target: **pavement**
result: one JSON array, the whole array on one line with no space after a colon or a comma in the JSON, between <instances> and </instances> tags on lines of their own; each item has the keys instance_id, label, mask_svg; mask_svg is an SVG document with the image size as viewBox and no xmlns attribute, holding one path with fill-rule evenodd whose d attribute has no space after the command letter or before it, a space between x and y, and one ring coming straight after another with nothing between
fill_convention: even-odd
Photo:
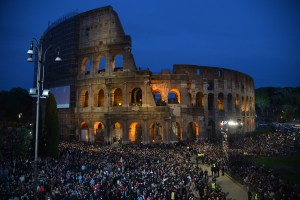
<instances>
[{"instance_id":1,"label":"pavement","mask_svg":"<svg viewBox=\"0 0 300 200\"><path fill-rule=\"evenodd\" d=\"M248 191L246 187L233 179L226 173L222 177L221 171L220 169L220 176L218 177L216 177L216 181L217 185L221 187L222 191L226 193L226 199L229 200L247 200L248 198L247 191ZM206 168L209 173L209 183L212 179L211 172L211 170L210 166L206 165L200 164L202 162L199 162L198 166L202 168L204 171ZM192 162L196 164L195 158L193 158L194 156L192 158Z\"/></svg>"}]
</instances>

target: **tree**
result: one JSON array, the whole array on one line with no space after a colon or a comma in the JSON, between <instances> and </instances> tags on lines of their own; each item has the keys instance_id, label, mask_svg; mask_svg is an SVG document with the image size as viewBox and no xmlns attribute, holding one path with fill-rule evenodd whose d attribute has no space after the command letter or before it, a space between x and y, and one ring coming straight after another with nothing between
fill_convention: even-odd
<instances>
[{"instance_id":1,"label":"tree","mask_svg":"<svg viewBox=\"0 0 300 200\"><path fill-rule=\"evenodd\" d=\"M20 88L13 88L9 91L1 91L0 94L0 119L1 121L12 122L20 124L20 123L25 124L31 121L32 119L32 98L29 94L27 90ZM18 113L22 113L22 117L20 118Z\"/></svg>"},{"instance_id":2,"label":"tree","mask_svg":"<svg viewBox=\"0 0 300 200\"><path fill-rule=\"evenodd\" d=\"M46 155L55 158L59 157L58 156L59 134L59 128L58 113L56 101L54 95L50 94L48 100L47 98L45 113L45 124L43 134L44 141L45 147L45 151Z\"/></svg>"},{"instance_id":3,"label":"tree","mask_svg":"<svg viewBox=\"0 0 300 200\"><path fill-rule=\"evenodd\" d=\"M1 128L0 131L1 132L0 137L0 150L1 148L0 154L0 158L7 156L9 156L13 159L17 156L27 155L25 154L29 153L30 149L31 148L30 143L32 139L32 131L26 128L16 128L10 127L8 128Z\"/></svg>"},{"instance_id":4,"label":"tree","mask_svg":"<svg viewBox=\"0 0 300 200\"><path fill-rule=\"evenodd\" d=\"M292 117L294 113L294 109L292 105L288 104L286 104L282 106L283 112L285 113L283 113L287 120L288 120Z\"/></svg>"},{"instance_id":5,"label":"tree","mask_svg":"<svg viewBox=\"0 0 300 200\"><path fill-rule=\"evenodd\" d=\"M265 111L270 105L270 100L268 92L268 89L266 88L260 88L255 91L255 102L257 106L261 111L261 113L263 116Z\"/></svg>"}]
</instances>

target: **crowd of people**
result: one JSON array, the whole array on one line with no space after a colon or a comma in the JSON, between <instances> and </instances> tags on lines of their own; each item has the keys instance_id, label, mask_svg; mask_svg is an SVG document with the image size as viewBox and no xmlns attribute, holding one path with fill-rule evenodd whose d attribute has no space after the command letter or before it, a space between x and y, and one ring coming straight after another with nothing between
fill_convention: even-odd
<instances>
[{"instance_id":1,"label":"crowd of people","mask_svg":"<svg viewBox=\"0 0 300 200\"><path fill-rule=\"evenodd\" d=\"M60 159L56 160L51 158L40 159L38 165L37 194L40 199L139 199L137 200L163 199L226 199L225 193L221 191L207 173L193 164L186 149L182 147L174 145L147 145L139 146L135 145L117 146L104 146L100 147L92 145L88 145L77 143L62 143L60 146ZM33 163L29 159L24 157L17 160L14 165L10 165L8 161L2 161L0 170L2 174L0 189L0 193L3 199L33 199L34 176L32 168Z\"/></svg>"},{"instance_id":2,"label":"crowd of people","mask_svg":"<svg viewBox=\"0 0 300 200\"><path fill-rule=\"evenodd\" d=\"M300 129L292 128L294 127L285 124L281 125L272 126L265 134L260 134L254 137L247 137L235 138L230 144L230 149L237 151L243 151L244 154L262 156L284 156L289 155L295 152L300 146Z\"/></svg>"},{"instance_id":3,"label":"crowd of people","mask_svg":"<svg viewBox=\"0 0 300 200\"><path fill-rule=\"evenodd\" d=\"M255 193L259 199L300 199L299 187L282 180L275 171L255 164L246 157L244 153L262 156L287 155L296 149L300 147L299 138L295 137L295 133L278 128L267 134L254 137L245 137L232 140L227 150L228 156L225 156L224 147L220 141L214 141L204 140L191 143L186 146L171 144L149 145L112 145L100 146L75 142L62 142L59 147L60 152L59 159L45 158L40 158L38 162L38 177L35 183L33 169L34 164L33 157L24 156L13 160L6 158L0 161L0 195L2 199L33 199L36 186L38 199L107 199L111 200L124 199L150 200L155 199L205 199L209 200L216 199L220 200L226 199L226 195L216 183L214 177L225 171L240 178L251 193ZM192 162L192 157L196 157L197 162L211 166L211 174Z\"/></svg>"},{"instance_id":4,"label":"crowd of people","mask_svg":"<svg viewBox=\"0 0 300 200\"><path fill-rule=\"evenodd\" d=\"M287 181L281 179L278 174L274 169L270 169L264 166L258 166L250 159L249 155L254 156L286 156L299 154L300 146L300 130L287 125L278 125L272 127L267 133L249 137L236 137L231 139L225 150L224 145L213 143L213 144L207 141L200 141L193 145L193 147L198 153L201 152L206 155L204 160L206 164L216 163L221 166L225 167L228 173L239 180L248 188L250 193L258 194L257 195L259 199L300 199L300 190L299 186L292 184ZM228 152L228 157L224 155Z\"/></svg>"}]
</instances>

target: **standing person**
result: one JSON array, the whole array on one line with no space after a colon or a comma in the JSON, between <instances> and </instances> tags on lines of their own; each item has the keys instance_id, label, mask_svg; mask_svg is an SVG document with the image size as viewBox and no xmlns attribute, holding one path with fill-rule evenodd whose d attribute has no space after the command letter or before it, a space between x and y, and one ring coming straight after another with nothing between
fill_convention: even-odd
<instances>
[{"instance_id":1,"label":"standing person","mask_svg":"<svg viewBox=\"0 0 300 200\"><path fill-rule=\"evenodd\" d=\"M219 174L220 168L218 163L215 167L215 173L217 173L218 178L219 176Z\"/></svg>"},{"instance_id":2,"label":"standing person","mask_svg":"<svg viewBox=\"0 0 300 200\"><path fill-rule=\"evenodd\" d=\"M248 190L248 200L252 200L252 194L250 190Z\"/></svg>"},{"instance_id":3,"label":"standing person","mask_svg":"<svg viewBox=\"0 0 300 200\"><path fill-rule=\"evenodd\" d=\"M221 169L222 173L222 176L224 176L224 173L225 169L223 164Z\"/></svg>"},{"instance_id":4,"label":"standing person","mask_svg":"<svg viewBox=\"0 0 300 200\"><path fill-rule=\"evenodd\" d=\"M208 173L207 169L205 169L204 174L204 176L207 183L208 180Z\"/></svg>"}]
</instances>

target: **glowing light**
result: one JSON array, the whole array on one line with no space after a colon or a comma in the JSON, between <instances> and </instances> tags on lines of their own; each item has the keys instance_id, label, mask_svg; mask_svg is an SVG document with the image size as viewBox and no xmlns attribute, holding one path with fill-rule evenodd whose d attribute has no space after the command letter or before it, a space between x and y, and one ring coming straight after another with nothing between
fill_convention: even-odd
<instances>
[{"instance_id":1,"label":"glowing light","mask_svg":"<svg viewBox=\"0 0 300 200\"><path fill-rule=\"evenodd\" d=\"M237 126L239 124L237 122L233 121L229 121L228 124L230 126Z\"/></svg>"}]
</instances>

